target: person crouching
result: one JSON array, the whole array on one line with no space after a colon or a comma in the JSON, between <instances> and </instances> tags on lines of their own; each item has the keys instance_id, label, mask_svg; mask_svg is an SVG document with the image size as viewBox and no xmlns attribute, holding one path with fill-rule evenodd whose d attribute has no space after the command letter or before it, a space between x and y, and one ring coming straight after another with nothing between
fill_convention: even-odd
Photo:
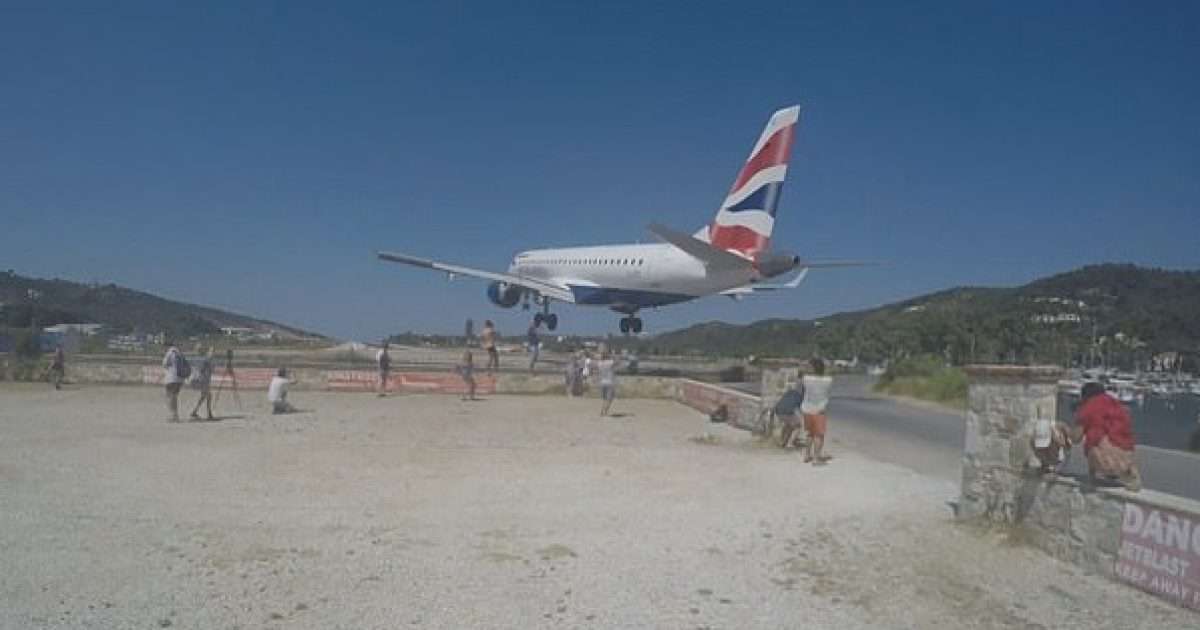
<instances>
[{"instance_id":1,"label":"person crouching","mask_svg":"<svg viewBox=\"0 0 1200 630\"><path fill-rule=\"evenodd\" d=\"M1083 442L1091 481L1107 484L1117 481L1127 489L1135 492L1141 489L1141 480L1135 459L1135 445L1130 414L1121 402L1106 394L1102 384L1091 382L1084 385L1081 394L1081 402L1076 414L1077 424L1072 437Z\"/></svg>"},{"instance_id":2,"label":"person crouching","mask_svg":"<svg viewBox=\"0 0 1200 630\"><path fill-rule=\"evenodd\" d=\"M293 412L297 410L287 401L288 390L291 382L288 378L288 373L286 368L279 368L276 376L271 380L268 390L268 400L272 407L272 414L281 414Z\"/></svg>"}]
</instances>

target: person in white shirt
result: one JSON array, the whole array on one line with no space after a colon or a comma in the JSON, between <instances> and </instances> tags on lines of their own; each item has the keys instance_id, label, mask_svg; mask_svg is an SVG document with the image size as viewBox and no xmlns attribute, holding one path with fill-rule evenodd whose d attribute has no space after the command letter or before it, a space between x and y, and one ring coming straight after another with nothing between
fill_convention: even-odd
<instances>
[{"instance_id":1,"label":"person in white shirt","mask_svg":"<svg viewBox=\"0 0 1200 630\"><path fill-rule=\"evenodd\" d=\"M287 400L288 389L291 383L287 377L287 372L286 368L279 368L277 374L270 382L268 390L268 400L272 406L273 414L289 413L296 410Z\"/></svg>"},{"instance_id":2,"label":"person in white shirt","mask_svg":"<svg viewBox=\"0 0 1200 630\"><path fill-rule=\"evenodd\" d=\"M599 360L595 362L594 368L599 382L601 397L603 401L600 416L607 416L612 403L615 397L615 362L608 350L604 349Z\"/></svg>"},{"instance_id":3,"label":"person in white shirt","mask_svg":"<svg viewBox=\"0 0 1200 630\"><path fill-rule=\"evenodd\" d=\"M162 366L164 370L164 382L166 393L167 405L170 416L167 422L179 422L178 407L178 397L185 379L180 370L182 359L181 353L172 341L167 340L168 347L162 362Z\"/></svg>"},{"instance_id":4,"label":"person in white shirt","mask_svg":"<svg viewBox=\"0 0 1200 630\"><path fill-rule=\"evenodd\" d=\"M816 465L825 465L831 458L823 453L827 424L826 410L830 397L833 381L831 376L825 376L825 362L819 358L811 359L812 374L806 374L803 378L804 396L800 409L804 419L805 428L809 436L804 462Z\"/></svg>"}]
</instances>

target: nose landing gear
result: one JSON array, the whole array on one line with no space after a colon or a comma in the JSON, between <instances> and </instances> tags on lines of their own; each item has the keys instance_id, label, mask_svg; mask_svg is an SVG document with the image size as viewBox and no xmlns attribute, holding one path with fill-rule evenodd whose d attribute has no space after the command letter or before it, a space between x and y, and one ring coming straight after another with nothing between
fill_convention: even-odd
<instances>
[{"instance_id":1,"label":"nose landing gear","mask_svg":"<svg viewBox=\"0 0 1200 630\"><path fill-rule=\"evenodd\" d=\"M619 329L621 333L626 334L632 333L637 334L641 333L643 329L643 324L641 319L633 316L628 316L619 320Z\"/></svg>"}]
</instances>

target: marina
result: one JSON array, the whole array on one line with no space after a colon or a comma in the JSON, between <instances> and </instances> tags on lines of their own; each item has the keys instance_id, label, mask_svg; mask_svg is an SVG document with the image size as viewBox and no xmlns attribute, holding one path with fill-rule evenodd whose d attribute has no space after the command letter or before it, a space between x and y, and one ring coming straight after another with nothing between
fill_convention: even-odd
<instances>
[{"instance_id":1,"label":"marina","mask_svg":"<svg viewBox=\"0 0 1200 630\"><path fill-rule=\"evenodd\" d=\"M1070 424L1079 401L1083 384L1089 381L1104 383L1107 393L1126 405L1132 414L1137 444L1168 449L1187 451L1200 451L1200 381L1191 375L1155 372L1136 374L1098 370L1088 370L1059 381L1057 416L1058 421Z\"/></svg>"}]
</instances>

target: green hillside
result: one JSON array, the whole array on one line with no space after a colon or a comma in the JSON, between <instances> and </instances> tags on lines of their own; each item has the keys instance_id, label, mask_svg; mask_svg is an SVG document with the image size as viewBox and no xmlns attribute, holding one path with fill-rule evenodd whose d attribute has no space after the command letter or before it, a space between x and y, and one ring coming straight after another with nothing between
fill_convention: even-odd
<instances>
[{"instance_id":1,"label":"green hillside","mask_svg":"<svg viewBox=\"0 0 1200 630\"><path fill-rule=\"evenodd\" d=\"M58 279L48 280L24 277L9 271L0 273L0 326L26 328L33 324L43 327L61 323L102 323L112 333L150 333L165 332L172 335L191 336L219 333L221 327L242 327L264 332L273 330L286 337L320 337L301 329L208 307L174 301L112 284L84 284Z\"/></svg>"},{"instance_id":2,"label":"green hillside","mask_svg":"<svg viewBox=\"0 0 1200 630\"><path fill-rule=\"evenodd\" d=\"M1157 353L1181 351L1194 370L1200 346L1200 271L1174 271L1105 263L1042 279L1017 288L956 288L860 312L838 314L818 320L768 319L740 327L721 323L705 323L637 342L642 353L699 354L735 356L823 356L876 362L922 355L936 355L956 364L975 362L1028 362L1076 363L1103 356L1112 364L1127 365L1146 361Z\"/></svg>"}]
</instances>

